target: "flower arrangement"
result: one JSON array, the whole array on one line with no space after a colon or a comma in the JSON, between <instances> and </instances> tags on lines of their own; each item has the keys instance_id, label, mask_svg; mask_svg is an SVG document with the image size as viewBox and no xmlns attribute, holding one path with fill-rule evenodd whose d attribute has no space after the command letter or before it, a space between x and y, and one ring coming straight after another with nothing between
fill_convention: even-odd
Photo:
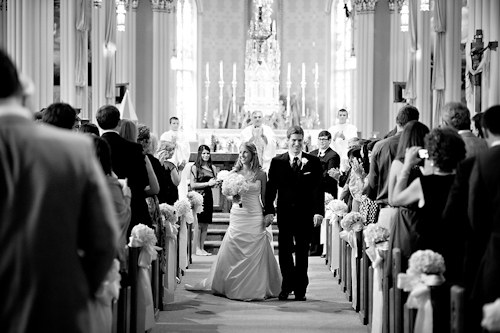
<instances>
[{"instance_id":1,"label":"flower arrangement","mask_svg":"<svg viewBox=\"0 0 500 333\"><path fill-rule=\"evenodd\" d=\"M350 230L357 232L362 230L364 225L365 219L360 213L356 212L351 212L346 215L345 215L340 223L340 224L344 230L349 232Z\"/></svg>"},{"instance_id":2,"label":"flower arrangement","mask_svg":"<svg viewBox=\"0 0 500 333\"><path fill-rule=\"evenodd\" d=\"M172 206L165 203L163 203L159 205L160 212L162 219L163 223L165 223L176 224L178 220L178 215L176 209Z\"/></svg>"},{"instance_id":3,"label":"flower arrangement","mask_svg":"<svg viewBox=\"0 0 500 333\"><path fill-rule=\"evenodd\" d=\"M442 275L446 269L444 259L442 255L431 250L419 250L412 254L409 260L409 267L407 271L408 274L428 274Z\"/></svg>"},{"instance_id":4,"label":"flower arrangement","mask_svg":"<svg viewBox=\"0 0 500 333\"><path fill-rule=\"evenodd\" d=\"M375 224L368 224L364 229L363 233L366 245L369 247L388 241L390 234L389 230L385 228Z\"/></svg>"},{"instance_id":5,"label":"flower arrangement","mask_svg":"<svg viewBox=\"0 0 500 333\"><path fill-rule=\"evenodd\" d=\"M334 200L333 196L331 196L333 195L327 192L325 192L325 198L324 203L325 201L325 207L327 207L332 200Z\"/></svg>"},{"instance_id":6,"label":"flower arrangement","mask_svg":"<svg viewBox=\"0 0 500 333\"><path fill-rule=\"evenodd\" d=\"M240 207L242 207L241 199L241 195L247 192L249 188L249 185L247 181L244 176L235 172L232 172L228 175L227 175L222 184L222 194L228 197L232 197L233 201L239 203Z\"/></svg>"},{"instance_id":7,"label":"flower arrangement","mask_svg":"<svg viewBox=\"0 0 500 333\"><path fill-rule=\"evenodd\" d=\"M335 199L328 204L327 209L329 209L334 214L339 216L343 216L348 213L347 212L348 208L346 203L341 200Z\"/></svg>"},{"instance_id":8,"label":"flower arrangement","mask_svg":"<svg viewBox=\"0 0 500 333\"><path fill-rule=\"evenodd\" d=\"M217 175L217 181L222 182L223 182L230 173L230 171L226 170L221 170Z\"/></svg>"},{"instance_id":9,"label":"flower arrangement","mask_svg":"<svg viewBox=\"0 0 500 333\"><path fill-rule=\"evenodd\" d=\"M174 203L174 207L178 213L179 218L180 217L184 217L189 213L191 212L191 205L190 201L186 198L184 199L178 200Z\"/></svg>"},{"instance_id":10,"label":"flower arrangement","mask_svg":"<svg viewBox=\"0 0 500 333\"><path fill-rule=\"evenodd\" d=\"M187 193L187 198L195 212L196 213L198 214L202 212L204 207L203 208L204 199L202 195L197 192L193 191L191 191Z\"/></svg>"},{"instance_id":11,"label":"flower arrangement","mask_svg":"<svg viewBox=\"0 0 500 333\"><path fill-rule=\"evenodd\" d=\"M134 226L131 232L131 235L129 239L128 247L139 247L149 245L153 246L157 243L157 239L155 233L153 229L143 224L139 224Z\"/></svg>"}]
</instances>

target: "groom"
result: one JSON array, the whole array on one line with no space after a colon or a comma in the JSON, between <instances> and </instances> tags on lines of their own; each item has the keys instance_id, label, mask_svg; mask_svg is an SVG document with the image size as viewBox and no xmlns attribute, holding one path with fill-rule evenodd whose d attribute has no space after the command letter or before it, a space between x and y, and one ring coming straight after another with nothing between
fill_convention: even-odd
<instances>
[{"instance_id":1,"label":"groom","mask_svg":"<svg viewBox=\"0 0 500 333\"><path fill-rule=\"evenodd\" d=\"M322 178L322 167L319 159L302 151L304 135L303 129L299 126L292 126L287 130L288 152L273 158L271 162L268 176L267 191L265 201L265 214L266 227L271 224L276 211L273 203L278 193L277 207L279 235L278 239L279 249L279 262L283 279L279 300L286 300L292 291L295 295L295 301L306 301L306 289L309 281L307 275L309 247L310 240L314 226L320 226L324 213L324 192ZM293 255L295 251L295 263Z\"/></svg>"}]
</instances>

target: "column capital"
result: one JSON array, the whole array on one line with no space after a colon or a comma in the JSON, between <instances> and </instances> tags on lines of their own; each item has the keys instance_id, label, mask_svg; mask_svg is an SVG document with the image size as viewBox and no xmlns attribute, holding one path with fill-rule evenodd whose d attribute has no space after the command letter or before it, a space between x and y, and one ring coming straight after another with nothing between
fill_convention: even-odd
<instances>
[{"instance_id":1,"label":"column capital","mask_svg":"<svg viewBox=\"0 0 500 333\"><path fill-rule=\"evenodd\" d=\"M364 13L372 13L375 11L376 3L379 1L377 0L355 0L356 11L359 13L363 14Z\"/></svg>"},{"instance_id":2,"label":"column capital","mask_svg":"<svg viewBox=\"0 0 500 333\"><path fill-rule=\"evenodd\" d=\"M175 8L174 4L174 0L151 0L152 10L154 11L171 13Z\"/></svg>"},{"instance_id":3,"label":"column capital","mask_svg":"<svg viewBox=\"0 0 500 333\"><path fill-rule=\"evenodd\" d=\"M0 0L0 11L5 9L6 11L7 9L7 0Z\"/></svg>"},{"instance_id":4,"label":"column capital","mask_svg":"<svg viewBox=\"0 0 500 333\"><path fill-rule=\"evenodd\" d=\"M388 3L390 11L393 12L397 9L398 13L400 13L402 5L403 5L404 1L405 0L388 0Z\"/></svg>"}]
</instances>

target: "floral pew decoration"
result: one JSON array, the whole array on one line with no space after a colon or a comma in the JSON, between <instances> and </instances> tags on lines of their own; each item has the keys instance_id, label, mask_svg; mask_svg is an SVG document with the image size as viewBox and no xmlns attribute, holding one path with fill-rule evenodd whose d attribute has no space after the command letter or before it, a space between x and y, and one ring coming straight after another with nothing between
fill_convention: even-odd
<instances>
[{"instance_id":1,"label":"floral pew decoration","mask_svg":"<svg viewBox=\"0 0 500 333\"><path fill-rule=\"evenodd\" d=\"M138 260L137 301L137 328L141 331L146 331L152 328L155 323L153 298L149 270L152 261L157 259L158 251L162 249L154 244L158 242L154 230L143 224L139 224L133 227L129 241L128 247L142 247Z\"/></svg>"},{"instance_id":2,"label":"floral pew decoration","mask_svg":"<svg viewBox=\"0 0 500 333\"><path fill-rule=\"evenodd\" d=\"M227 199L232 199L233 202L238 203L240 208L244 206L241 199L241 195L245 194L249 189L249 185L247 181L244 176L235 172L231 172L223 179L222 186L222 194L229 198Z\"/></svg>"},{"instance_id":3,"label":"floral pew decoration","mask_svg":"<svg viewBox=\"0 0 500 333\"><path fill-rule=\"evenodd\" d=\"M373 272L372 313L372 332L382 332L383 318L383 294L382 281L384 262L384 258L386 257L389 246L388 242L390 234L389 230L376 224L368 224L364 229L363 234L366 247L366 253L372 263Z\"/></svg>"},{"instance_id":4,"label":"floral pew decoration","mask_svg":"<svg viewBox=\"0 0 500 333\"><path fill-rule=\"evenodd\" d=\"M188 237L187 224L193 224L194 220L192 213L192 209L190 201L186 198L178 200L174 203L174 208L176 209L178 216L180 220L179 239L179 266L182 271L188 268L189 263L188 258Z\"/></svg>"},{"instance_id":5,"label":"floral pew decoration","mask_svg":"<svg viewBox=\"0 0 500 333\"><path fill-rule=\"evenodd\" d=\"M165 230L166 239L165 240L166 263L163 287L164 288L163 297L163 304L167 304L174 301L174 295L176 287L177 247L177 240L179 225L177 224L178 220L178 215L175 208L165 203L159 205L162 224L162 226Z\"/></svg>"},{"instance_id":6,"label":"floral pew decoration","mask_svg":"<svg viewBox=\"0 0 500 333\"><path fill-rule=\"evenodd\" d=\"M320 242L323 246L323 254L325 254L325 252L327 244L327 236L328 238L327 231L328 233L327 228L329 224L329 222L332 218L333 217L331 212L328 208L328 204L333 200L334 200L333 196L329 193L325 191L325 217L321 225L320 234ZM327 258L327 261L331 259Z\"/></svg>"},{"instance_id":7,"label":"floral pew decoration","mask_svg":"<svg viewBox=\"0 0 500 333\"><path fill-rule=\"evenodd\" d=\"M419 250L411 255L409 262L409 267L405 273L398 273L398 288L410 293L406 304L408 308L414 308L418 310L414 328L414 333L420 333L433 332L433 312L430 287L434 287L442 285L445 280L443 275L446 269L444 259L440 254L430 250Z\"/></svg>"},{"instance_id":8,"label":"floral pew decoration","mask_svg":"<svg viewBox=\"0 0 500 333\"><path fill-rule=\"evenodd\" d=\"M481 325L484 329L494 332L500 331L500 297L495 302L486 304L483 307L483 317Z\"/></svg>"},{"instance_id":9,"label":"floral pew decoration","mask_svg":"<svg viewBox=\"0 0 500 333\"><path fill-rule=\"evenodd\" d=\"M357 242L356 233L363 230L364 223L366 222L365 218L358 212L350 212L345 215L342 219L340 224L343 229L339 234L340 238L346 241L352 249L351 254L351 274L352 296L352 304L353 308L357 309L357 281L356 260L358 257L358 246Z\"/></svg>"},{"instance_id":10,"label":"floral pew decoration","mask_svg":"<svg viewBox=\"0 0 500 333\"><path fill-rule=\"evenodd\" d=\"M200 251L199 240L199 234L198 221L197 214L203 212L204 206L203 207L204 200L203 195L195 191L191 191L187 193L187 198L191 205L193 220L192 224L194 232L194 236L192 240L192 247L195 251L195 253Z\"/></svg>"},{"instance_id":11,"label":"floral pew decoration","mask_svg":"<svg viewBox=\"0 0 500 333\"><path fill-rule=\"evenodd\" d=\"M331 238L331 245L332 251L331 258L332 256L330 269L333 273L338 272L339 267L340 263L339 261L340 249L340 228L339 224L340 220L343 216L347 214L348 208L347 204L341 200L333 199L326 203L327 196L325 198L326 212L326 219L330 218L329 222L331 226L332 231Z\"/></svg>"}]
</instances>

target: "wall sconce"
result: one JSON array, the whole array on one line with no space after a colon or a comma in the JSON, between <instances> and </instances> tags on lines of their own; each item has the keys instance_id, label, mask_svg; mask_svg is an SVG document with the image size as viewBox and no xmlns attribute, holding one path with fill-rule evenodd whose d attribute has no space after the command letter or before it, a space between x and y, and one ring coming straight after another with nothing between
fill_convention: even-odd
<instances>
[{"instance_id":1,"label":"wall sconce","mask_svg":"<svg viewBox=\"0 0 500 333\"><path fill-rule=\"evenodd\" d=\"M101 8L102 2L102 0L93 0L93 3L94 7L99 8Z\"/></svg>"},{"instance_id":2,"label":"wall sconce","mask_svg":"<svg viewBox=\"0 0 500 333\"><path fill-rule=\"evenodd\" d=\"M124 32L125 30L125 23L126 17L125 2L122 0L116 0L116 10L117 18L116 16L117 24L117 31L121 31Z\"/></svg>"},{"instance_id":3,"label":"wall sconce","mask_svg":"<svg viewBox=\"0 0 500 333\"><path fill-rule=\"evenodd\" d=\"M421 0L420 10L423 11L429 11L430 9L430 0Z\"/></svg>"},{"instance_id":4,"label":"wall sconce","mask_svg":"<svg viewBox=\"0 0 500 333\"><path fill-rule=\"evenodd\" d=\"M408 32L409 26L409 7L407 1L408 0L405 0L401 8L401 31L404 32Z\"/></svg>"}]
</instances>

